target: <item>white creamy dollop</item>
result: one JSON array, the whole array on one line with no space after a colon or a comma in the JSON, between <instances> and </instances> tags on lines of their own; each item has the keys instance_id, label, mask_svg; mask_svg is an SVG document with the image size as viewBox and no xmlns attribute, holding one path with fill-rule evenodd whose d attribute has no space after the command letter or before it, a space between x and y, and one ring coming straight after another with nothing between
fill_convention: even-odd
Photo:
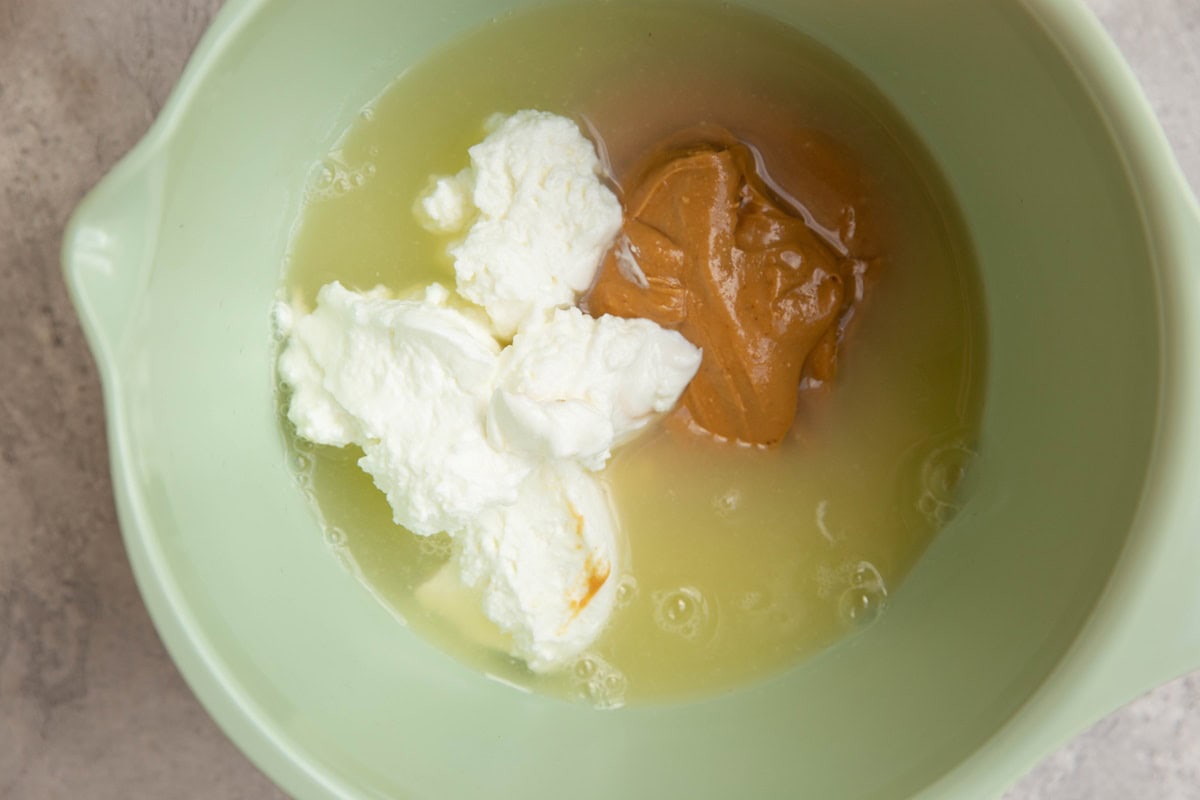
<instances>
[{"instance_id":1,"label":"white creamy dollop","mask_svg":"<svg viewBox=\"0 0 1200 800\"><path fill-rule=\"evenodd\" d=\"M619 569L616 525L605 491L593 476L569 460L545 465L523 482L517 502L492 508L478 517L462 535L459 562L464 584L482 590L484 613L504 632L511 634L514 654L524 659L535 672L550 669L583 651L595 639L613 610Z\"/></svg>"},{"instance_id":2,"label":"white creamy dollop","mask_svg":"<svg viewBox=\"0 0 1200 800\"><path fill-rule=\"evenodd\" d=\"M486 326L462 311L447 306L448 290L432 284L419 299L395 300L380 290L364 293L351 292L335 282L321 288L314 312L296 318L279 366L282 378L294 389L288 415L302 437L317 443L336 446L358 444L365 453L359 464L387 496L397 523L420 535L461 529L488 507L516 500L517 488L532 467L528 459L493 447L485 437L483 424L500 348Z\"/></svg>"},{"instance_id":3,"label":"white creamy dollop","mask_svg":"<svg viewBox=\"0 0 1200 800\"><path fill-rule=\"evenodd\" d=\"M456 232L476 210L477 214L463 239L451 247L459 295L485 308L500 339L510 339L524 324L542 319L550 309L569 306L590 286L601 261L622 223L621 203L601 179L602 168L593 145L570 119L541 111L524 110L507 117L493 117L487 138L469 149L470 166L457 176L437 180L431 192L419 201L427 226L438 232Z\"/></svg>"},{"instance_id":4,"label":"white creamy dollop","mask_svg":"<svg viewBox=\"0 0 1200 800\"><path fill-rule=\"evenodd\" d=\"M450 533L463 592L455 592L444 569L416 594L460 630L479 632L479 620L463 610L464 599L475 598L498 633L477 636L481 643L511 642L511 651L539 672L561 666L594 642L612 613L620 564L617 524L603 484L594 475L618 447L675 404L700 364L700 351L678 334L647 320L589 316L570 306L589 285L621 222L621 206L601 181L595 150L572 121L543 112L523 111L492 123L492 134L470 150L471 167L455 177L438 179L414 209L430 229L457 232L474 218L466 235L453 249L459 296L481 307L454 304L447 289L432 284L421 295L397 299L383 289L356 293L335 282L322 287L310 314L282 304L276 310L277 326L288 341L279 361L280 376L293 389L288 415L301 437L328 446L360 445L365 455L358 462L386 495L396 522L418 535Z\"/></svg>"},{"instance_id":5,"label":"white creamy dollop","mask_svg":"<svg viewBox=\"0 0 1200 800\"><path fill-rule=\"evenodd\" d=\"M419 221L428 229L436 233L453 233L461 231L466 224L471 208L471 171L467 168L457 175L440 177L435 179L431 187L419 200L416 208Z\"/></svg>"},{"instance_id":6,"label":"white creamy dollop","mask_svg":"<svg viewBox=\"0 0 1200 800\"><path fill-rule=\"evenodd\" d=\"M702 353L678 332L667 330L648 320L604 316L597 319L574 308L557 310L548 323L519 333L500 358L499 372L488 412L489 439L504 450L527 453L541 459L572 459L593 470L601 469L610 457L612 448L629 440L658 416L671 409L699 367Z\"/></svg>"}]
</instances>

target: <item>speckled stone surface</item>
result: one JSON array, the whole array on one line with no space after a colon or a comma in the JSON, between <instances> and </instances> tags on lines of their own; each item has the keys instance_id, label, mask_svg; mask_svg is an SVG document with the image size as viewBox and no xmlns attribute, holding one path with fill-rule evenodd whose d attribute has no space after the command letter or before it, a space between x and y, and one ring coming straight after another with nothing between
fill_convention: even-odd
<instances>
[{"instance_id":1,"label":"speckled stone surface","mask_svg":"<svg viewBox=\"0 0 1200 800\"><path fill-rule=\"evenodd\" d=\"M110 493L100 392L97 377L61 280L58 257L61 229L80 196L145 132L219 1L210 0L0 0L0 376L0 627L0 798L267 798L282 796L224 737L188 691L153 630L125 560ZM1044 761L1007 794L1005 800L1101 800L1200 798L1200 672L1161 688L1112 715ZM1200 0L1089 0L1139 74L1194 187L1200 187Z\"/></svg>"}]
</instances>

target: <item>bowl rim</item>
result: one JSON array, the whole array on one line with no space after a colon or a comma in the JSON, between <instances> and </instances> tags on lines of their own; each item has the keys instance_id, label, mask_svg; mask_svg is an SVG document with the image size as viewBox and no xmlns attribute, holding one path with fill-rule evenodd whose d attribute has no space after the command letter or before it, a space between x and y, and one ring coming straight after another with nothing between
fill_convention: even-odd
<instances>
[{"instance_id":1,"label":"bowl rim","mask_svg":"<svg viewBox=\"0 0 1200 800\"><path fill-rule=\"evenodd\" d=\"M980 747L917 796L933 799L995 794L1076 731L1144 689L1200 665L1200 588L1194 591L1189 627L1183 637L1191 646L1166 658L1152 652L1136 664L1113 655L1123 642L1141 642L1136 633L1163 594L1139 602L1151 578L1173 568L1172 587L1183 586L1183 565L1200 563L1200 536L1186 542L1182 528L1200 523L1200 499L1187 500L1185 453L1200 452L1200 422L1190 420L1184 410L1200 406L1200 271L1183 269L1189 263L1200 264L1200 205L1192 193L1152 109L1127 63L1083 0L1013 0L1028 13L1074 69L1108 126L1113 142L1122 154L1161 279L1159 288L1163 391L1145 491L1127 542L1097 603L1058 664L1016 713ZM98 367L103 390L113 486L119 522L136 581L155 626L180 672L210 715L246 756L290 795L306 797L354 797L358 794L342 777L311 759L285 736L211 651L178 588L164 576L165 559L152 540L149 516L135 490L128 430L116 410L123 407L123 390L113 351L81 280L79 235L85 220L104 200L102 188L124 182L161 156L197 92L223 54L271 0L227 0L202 37L158 117L138 144L91 190L74 212L64 234L62 261L67 285Z\"/></svg>"},{"instance_id":2,"label":"bowl rim","mask_svg":"<svg viewBox=\"0 0 1200 800\"><path fill-rule=\"evenodd\" d=\"M1200 269L1200 208L1157 117L1127 61L1084 0L1017 0L1072 68L1099 113L1121 158L1149 246L1159 313L1159 404L1142 494L1126 540L1106 584L1070 646L1033 694L985 743L917 796L931 800L998 793L1072 736L1141 693L1200 666L1200 590L1190 566L1200 562L1200 499L1187 479L1200 447L1200 422L1193 410L1200 406ZM1162 634L1167 619L1174 635Z\"/></svg>"}]
</instances>

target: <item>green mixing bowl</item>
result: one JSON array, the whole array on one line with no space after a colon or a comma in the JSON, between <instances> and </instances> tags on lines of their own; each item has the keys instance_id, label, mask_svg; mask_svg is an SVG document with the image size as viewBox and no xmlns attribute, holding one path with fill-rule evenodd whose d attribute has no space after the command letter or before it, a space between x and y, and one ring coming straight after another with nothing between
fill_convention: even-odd
<instances>
[{"instance_id":1,"label":"green mixing bowl","mask_svg":"<svg viewBox=\"0 0 1200 800\"><path fill-rule=\"evenodd\" d=\"M972 498L902 586L884 619L862 635L768 682L692 704L601 712L515 691L470 670L402 627L336 559L286 465L275 410L269 313L307 174L357 112L408 65L502 10L490 0L230 1L217 18L152 132L83 202L65 235L65 270L104 380L116 497L130 559L157 627L198 697L240 747L287 791L303 797L649 797L976 798L992 795L1073 732L1143 689L1200 664L1200 317L1200 213L1134 80L1095 20L1077 0L738 0L812 35L865 73L899 110L932 153L957 197L978 252L988 312L989 382Z\"/></svg>"}]
</instances>

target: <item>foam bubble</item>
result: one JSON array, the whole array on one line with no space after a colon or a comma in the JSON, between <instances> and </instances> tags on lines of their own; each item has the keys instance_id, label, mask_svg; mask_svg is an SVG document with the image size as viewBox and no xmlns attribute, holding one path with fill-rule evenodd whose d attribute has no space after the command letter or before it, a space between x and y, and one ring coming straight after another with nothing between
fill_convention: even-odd
<instances>
[{"instance_id":1,"label":"foam bubble","mask_svg":"<svg viewBox=\"0 0 1200 800\"><path fill-rule=\"evenodd\" d=\"M839 600L838 608L840 617L847 625L864 626L874 621L882 611L885 604L886 595L865 587L851 587L844 591Z\"/></svg>"},{"instance_id":2,"label":"foam bubble","mask_svg":"<svg viewBox=\"0 0 1200 800\"><path fill-rule=\"evenodd\" d=\"M844 590L839 597L838 606L839 615L847 625L864 626L874 621L885 608L888 592L883 577L877 568L869 561L859 561L853 567L850 573L849 587Z\"/></svg>"},{"instance_id":3,"label":"foam bubble","mask_svg":"<svg viewBox=\"0 0 1200 800\"><path fill-rule=\"evenodd\" d=\"M581 680L589 680L596 674L596 662L592 657L585 655L579 658L574 667L574 675Z\"/></svg>"},{"instance_id":4,"label":"foam bubble","mask_svg":"<svg viewBox=\"0 0 1200 800\"><path fill-rule=\"evenodd\" d=\"M317 174L314 183L314 189L319 191L328 190L333 184L337 175L337 170L328 163L323 163Z\"/></svg>"},{"instance_id":5,"label":"foam bubble","mask_svg":"<svg viewBox=\"0 0 1200 800\"><path fill-rule=\"evenodd\" d=\"M314 452L314 446L312 442L296 435L290 442L292 450L296 453L310 455Z\"/></svg>"},{"instance_id":6,"label":"foam bubble","mask_svg":"<svg viewBox=\"0 0 1200 800\"><path fill-rule=\"evenodd\" d=\"M721 494L713 498L712 505L719 515L726 517L733 515L739 508L741 504L743 496L741 490L735 488L731 488Z\"/></svg>"},{"instance_id":7,"label":"foam bubble","mask_svg":"<svg viewBox=\"0 0 1200 800\"><path fill-rule=\"evenodd\" d=\"M616 604L618 608L628 606L636 597L638 590L638 586L636 578L629 574L625 574L620 578L616 591Z\"/></svg>"},{"instance_id":8,"label":"foam bubble","mask_svg":"<svg viewBox=\"0 0 1200 800\"><path fill-rule=\"evenodd\" d=\"M943 526L953 519L960 507L958 488L975 454L962 440L955 439L930 451L921 464L919 494L916 504L918 512L928 521L938 526Z\"/></svg>"},{"instance_id":9,"label":"foam bubble","mask_svg":"<svg viewBox=\"0 0 1200 800\"><path fill-rule=\"evenodd\" d=\"M674 590L654 592L653 596L654 606L654 621L664 631L689 640L696 640L709 633L711 628L711 614L708 602L700 590L688 585Z\"/></svg>"},{"instance_id":10,"label":"foam bubble","mask_svg":"<svg viewBox=\"0 0 1200 800\"><path fill-rule=\"evenodd\" d=\"M852 586L863 587L871 587L879 589L886 595L886 588L883 577L879 571L871 562L863 560L858 562L854 565L851 580Z\"/></svg>"},{"instance_id":11,"label":"foam bubble","mask_svg":"<svg viewBox=\"0 0 1200 800\"><path fill-rule=\"evenodd\" d=\"M626 676L616 667L595 653L585 653L578 658L571 669L572 695L598 709L615 709L624 705L628 684Z\"/></svg>"},{"instance_id":12,"label":"foam bubble","mask_svg":"<svg viewBox=\"0 0 1200 800\"><path fill-rule=\"evenodd\" d=\"M340 528L336 526L327 526L324 531L325 541L332 547L340 549L346 545L347 539L345 532Z\"/></svg>"},{"instance_id":13,"label":"foam bubble","mask_svg":"<svg viewBox=\"0 0 1200 800\"><path fill-rule=\"evenodd\" d=\"M339 197L355 189L364 186L375 174L376 168L373 162L365 162L356 167L352 167L343 162L339 157L330 157L324 161L313 179L310 193L314 199L327 199Z\"/></svg>"},{"instance_id":14,"label":"foam bubble","mask_svg":"<svg viewBox=\"0 0 1200 800\"><path fill-rule=\"evenodd\" d=\"M418 537L418 549L422 556L433 560L442 561L449 559L452 554L453 544L451 537L444 532L428 536Z\"/></svg>"}]
</instances>

